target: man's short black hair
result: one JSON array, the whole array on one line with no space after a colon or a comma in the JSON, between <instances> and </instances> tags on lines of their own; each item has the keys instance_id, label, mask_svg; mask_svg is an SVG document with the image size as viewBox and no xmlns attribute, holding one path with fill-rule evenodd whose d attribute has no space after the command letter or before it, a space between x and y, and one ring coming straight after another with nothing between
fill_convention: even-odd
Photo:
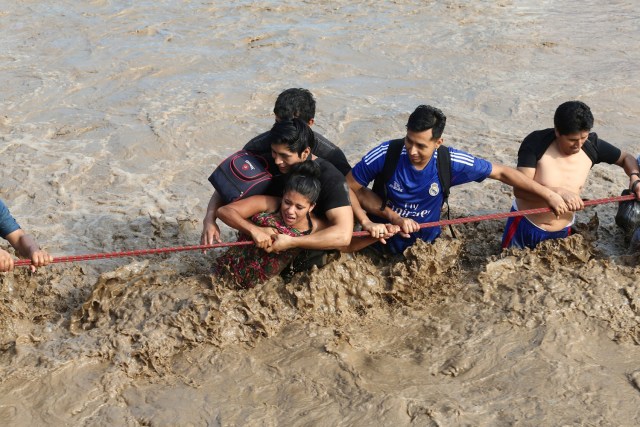
<instances>
[{"instance_id":1,"label":"man's short black hair","mask_svg":"<svg viewBox=\"0 0 640 427\"><path fill-rule=\"evenodd\" d=\"M432 138L437 139L441 137L445 127L446 121L446 117L440 109L427 105L420 105L411 113L406 126L408 131L417 132L422 132L432 128Z\"/></svg>"},{"instance_id":2,"label":"man's short black hair","mask_svg":"<svg viewBox=\"0 0 640 427\"><path fill-rule=\"evenodd\" d=\"M580 101L569 101L560 105L556 110L554 117L554 126L560 135L566 135L583 131L589 131L593 128L594 119L590 109L586 104Z\"/></svg>"},{"instance_id":3,"label":"man's short black hair","mask_svg":"<svg viewBox=\"0 0 640 427\"><path fill-rule=\"evenodd\" d=\"M307 123L298 118L287 120L280 120L274 124L269 133L269 139L270 145L286 145L288 150L299 155L307 148L314 149L316 144L315 135Z\"/></svg>"},{"instance_id":4,"label":"man's short black hair","mask_svg":"<svg viewBox=\"0 0 640 427\"><path fill-rule=\"evenodd\" d=\"M289 120L294 118L298 118L308 124L315 116L316 102L312 94L309 90L301 88L290 88L282 92L276 100L273 112L279 120Z\"/></svg>"}]
</instances>

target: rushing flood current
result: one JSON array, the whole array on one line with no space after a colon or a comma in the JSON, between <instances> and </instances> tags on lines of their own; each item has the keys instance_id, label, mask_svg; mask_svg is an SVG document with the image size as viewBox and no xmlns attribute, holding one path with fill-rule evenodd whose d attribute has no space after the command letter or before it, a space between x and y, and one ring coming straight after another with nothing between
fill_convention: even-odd
<instances>
[{"instance_id":1,"label":"rushing flood current","mask_svg":"<svg viewBox=\"0 0 640 427\"><path fill-rule=\"evenodd\" d=\"M16 426L333 425L495 426L500 425L636 425L640 423L640 253L630 249L614 222L615 204L602 204L577 213L577 233L566 240L545 242L534 250L500 250L503 221L486 221L456 226L456 239L447 232L433 244L417 244L401 257L381 257L367 251L337 256L326 267L295 276L288 284L277 277L254 289L237 291L209 271L220 250L56 264L31 273L22 267L0 277L0 424ZM563 101L580 98L593 108L598 136L634 154L640 153L639 10L634 2L501 1L233 2L45 2L0 0L0 73L3 83L0 118L1 196L21 225L55 256L198 244L205 209L212 189L206 178L221 160L273 123L272 106L278 93L289 87L308 87L317 97L316 129L341 147L352 164L378 142L402 136L408 114L422 102L440 107L448 116L445 143L498 163L514 166L519 142L530 131L552 126L553 110ZM497 181L452 188L451 216L462 217L509 210L512 191ZM595 165L582 196L593 200L618 195L629 181L618 166ZM234 240L235 232L223 226L224 240Z\"/></svg>"}]
</instances>

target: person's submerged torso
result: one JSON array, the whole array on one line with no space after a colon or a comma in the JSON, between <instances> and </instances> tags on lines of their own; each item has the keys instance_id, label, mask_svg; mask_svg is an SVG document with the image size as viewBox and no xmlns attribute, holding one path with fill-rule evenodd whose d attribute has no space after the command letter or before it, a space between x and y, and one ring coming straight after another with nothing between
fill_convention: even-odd
<instances>
[{"instance_id":1,"label":"person's submerged torso","mask_svg":"<svg viewBox=\"0 0 640 427\"><path fill-rule=\"evenodd\" d=\"M228 273L237 286L244 288L251 288L264 281L280 273L291 261L299 251L295 249L276 253L269 253L253 245L238 247L232 247L218 257L214 271L218 274ZM295 237L307 234L311 231L313 225L309 216L307 226L302 230L287 226L284 222L279 212L262 212L252 216L251 221L258 226L273 228L280 234L284 234ZM237 241L251 241L250 237L244 234L240 234Z\"/></svg>"}]
</instances>

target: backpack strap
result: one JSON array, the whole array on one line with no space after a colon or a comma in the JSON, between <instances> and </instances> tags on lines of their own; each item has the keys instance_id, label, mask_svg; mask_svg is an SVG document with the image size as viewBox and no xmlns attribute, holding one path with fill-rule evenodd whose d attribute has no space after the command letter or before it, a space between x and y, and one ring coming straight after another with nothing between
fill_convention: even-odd
<instances>
[{"instance_id":1,"label":"backpack strap","mask_svg":"<svg viewBox=\"0 0 640 427\"><path fill-rule=\"evenodd\" d=\"M440 145L437 150L437 166L441 189L443 196L443 205L447 204L448 207L448 198L450 193L451 181L451 159L449 149L445 145Z\"/></svg>"},{"instance_id":2,"label":"backpack strap","mask_svg":"<svg viewBox=\"0 0 640 427\"><path fill-rule=\"evenodd\" d=\"M373 184L372 190L381 197L382 201L380 209L382 211L385 209L388 198L386 184L391 178L397 166L402 149L404 146L404 139L397 139L389 142L382 171L376 177Z\"/></svg>"},{"instance_id":3,"label":"backpack strap","mask_svg":"<svg viewBox=\"0 0 640 427\"><path fill-rule=\"evenodd\" d=\"M448 198L450 193L451 181L451 158L448 146L440 145L437 150L437 167L441 189L443 196L443 207L446 203L447 209L447 219L450 219L450 208L448 202ZM449 228L453 237L457 238L451 224L449 224Z\"/></svg>"}]
</instances>

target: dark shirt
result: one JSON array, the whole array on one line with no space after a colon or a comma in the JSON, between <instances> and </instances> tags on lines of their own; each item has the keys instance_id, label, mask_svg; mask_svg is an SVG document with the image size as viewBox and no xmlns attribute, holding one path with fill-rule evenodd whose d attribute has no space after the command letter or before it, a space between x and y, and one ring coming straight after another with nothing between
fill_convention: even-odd
<instances>
[{"instance_id":1,"label":"dark shirt","mask_svg":"<svg viewBox=\"0 0 640 427\"><path fill-rule=\"evenodd\" d=\"M341 149L320 134L314 131L316 144L311 153L318 157L326 160L332 164L345 176L352 169ZM269 132L265 132L251 139L242 149L264 156L266 158L271 157L271 149L268 137Z\"/></svg>"},{"instance_id":2,"label":"dark shirt","mask_svg":"<svg viewBox=\"0 0 640 427\"><path fill-rule=\"evenodd\" d=\"M520 146L518 153L518 167L524 167L535 168L537 163L549 147L556 137L554 128L550 128L532 132L524 139ZM590 133L582 148L592 161L592 164L603 163L613 164L617 162L621 154L621 150L609 143L599 138L596 133Z\"/></svg>"}]
</instances>

